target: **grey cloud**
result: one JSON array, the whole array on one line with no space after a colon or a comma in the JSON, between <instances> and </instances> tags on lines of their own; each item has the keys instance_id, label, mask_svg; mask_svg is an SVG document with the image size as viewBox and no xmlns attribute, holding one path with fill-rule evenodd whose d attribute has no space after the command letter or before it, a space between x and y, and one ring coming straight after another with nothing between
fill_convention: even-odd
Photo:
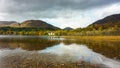
<instances>
[{"instance_id":1,"label":"grey cloud","mask_svg":"<svg viewBox=\"0 0 120 68\"><path fill-rule=\"evenodd\" d=\"M5 17L8 18L13 18L11 17L16 18L14 17L23 18L21 19L25 18L29 18L35 16L33 17L37 19L41 17L44 18L51 18L55 17L53 18L57 17L58 13L62 11L60 10L72 10L76 11L74 10L79 11L80 9L80 11L93 8L99 8L99 7L111 4L120 2L120 0L3 0L4 2L3 1L3 6L0 6L0 13L8 13L9 15Z\"/></svg>"},{"instance_id":2,"label":"grey cloud","mask_svg":"<svg viewBox=\"0 0 120 68\"><path fill-rule=\"evenodd\" d=\"M28 11L26 12L30 11L28 12L32 11L30 12L37 11L41 11L48 10L52 9L50 10L65 9L70 9L79 10L88 9L90 8L102 6L114 3L116 3L120 2L120 0L5 0L6 2L4 3L8 6L6 6L4 12L9 12L13 13L13 12L17 13L15 12L23 12Z\"/></svg>"}]
</instances>

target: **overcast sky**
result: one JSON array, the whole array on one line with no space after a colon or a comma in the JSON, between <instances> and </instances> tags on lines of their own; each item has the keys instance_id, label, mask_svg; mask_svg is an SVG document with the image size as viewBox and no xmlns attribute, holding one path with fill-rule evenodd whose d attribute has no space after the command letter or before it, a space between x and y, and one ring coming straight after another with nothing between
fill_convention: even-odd
<instances>
[{"instance_id":1,"label":"overcast sky","mask_svg":"<svg viewBox=\"0 0 120 68\"><path fill-rule=\"evenodd\" d=\"M45 21L53 25L57 26L61 28L68 27L76 28L81 27L85 27L97 20L98 20L112 14L116 14L120 13L120 0L0 0L0 21L16 21L21 22L25 20L37 19Z\"/></svg>"}]
</instances>

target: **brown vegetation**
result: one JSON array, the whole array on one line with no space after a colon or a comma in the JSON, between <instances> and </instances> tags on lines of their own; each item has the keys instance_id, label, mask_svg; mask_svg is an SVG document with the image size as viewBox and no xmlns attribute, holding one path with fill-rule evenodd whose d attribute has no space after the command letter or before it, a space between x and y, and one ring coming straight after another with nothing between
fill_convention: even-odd
<instances>
[{"instance_id":1,"label":"brown vegetation","mask_svg":"<svg viewBox=\"0 0 120 68\"><path fill-rule=\"evenodd\" d=\"M26 53L20 52L22 53L16 53L10 54L4 57L2 57L0 61L1 61L0 66L2 68L100 68L100 66L96 65L92 65L89 63L83 62L81 61L72 63L64 60L64 58L59 58L54 55L45 54L31 53Z\"/></svg>"}]
</instances>

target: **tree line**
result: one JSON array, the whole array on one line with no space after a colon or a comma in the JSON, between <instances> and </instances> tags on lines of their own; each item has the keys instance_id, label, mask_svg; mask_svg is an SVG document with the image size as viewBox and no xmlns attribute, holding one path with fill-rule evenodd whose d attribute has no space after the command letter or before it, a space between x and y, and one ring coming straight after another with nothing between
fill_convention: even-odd
<instances>
[{"instance_id":1,"label":"tree line","mask_svg":"<svg viewBox=\"0 0 120 68\"><path fill-rule=\"evenodd\" d=\"M84 28L80 28L72 30L66 30L62 29L56 30L45 28L47 29L35 28L17 28L13 27L15 28L11 27L0 27L0 34L3 35L49 35L49 33L53 33L53 35L58 36L97 36L101 35L99 36L109 35L107 36L112 35L116 35L114 36L119 35L120 35L120 27L116 26L115 27L111 27L107 28L107 29L103 27L95 28L94 29L91 25L91 27Z\"/></svg>"}]
</instances>

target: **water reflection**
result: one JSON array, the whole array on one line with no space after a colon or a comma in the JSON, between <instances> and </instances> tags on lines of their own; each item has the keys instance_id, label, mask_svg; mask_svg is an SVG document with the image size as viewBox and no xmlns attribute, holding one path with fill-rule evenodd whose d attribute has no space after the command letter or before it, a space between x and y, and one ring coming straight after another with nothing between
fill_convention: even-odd
<instances>
[{"instance_id":1,"label":"water reflection","mask_svg":"<svg viewBox=\"0 0 120 68\"><path fill-rule=\"evenodd\" d=\"M60 63L73 63L77 62L78 63L82 61L84 61L88 63L95 64L99 65L100 64L110 68L120 68L120 62L115 60L120 60L120 45L119 47L120 42L118 41L107 41L109 40L101 41L95 41L79 39L67 39L59 37L54 36L56 37L38 36L11 36L13 35L8 36L0 35L0 64L5 63L15 63L19 65L17 66L23 65L23 63L25 63L24 66L25 65L29 64L26 61L36 63L36 64L41 62L45 63L43 62L51 63L49 62ZM1 67L4 68L9 68L9 66L10 65L11 67L11 64L7 65L8 67ZM57 67L53 67L51 68L55 68ZM32 63L30 64L31 66ZM33 66L35 65L34 63ZM69 66L72 64L68 65ZM93 68L95 67L90 67ZM12 66L11 68L13 68ZM74 68L73 66L72 68ZM77 68L79 68L78 66ZM86 68L88 68L87 66ZM44 58L46 59L43 59Z\"/></svg>"},{"instance_id":2,"label":"water reflection","mask_svg":"<svg viewBox=\"0 0 120 68\"><path fill-rule=\"evenodd\" d=\"M120 62L117 61L106 57L98 53L97 53L90 49L85 45L81 45L75 44L65 45L64 43L60 43L60 44L50 47L48 47L45 49L37 51L27 51L19 48L17 49L12 50L6 49L4 49L0 50L0 60L1 62L0 62L2 65L2 62L7 63L8 62L2 59L6 59L4 58L11 56L13 57L16 57L18 54L21 58L22 60L24 56L24 58L27 57L26 59L30 58L34 59L36 57L32 57L35 55L33 54L39 54L41 56L37 56L39 59L43 59L45 58L46 59L45 62L49 62L48 61L57 63L61 62L60 63L70 62L75 63L73 62L78 62L83 61L88 62L94 64L98 64L98 65L100 64L105 66L103 67L114 68L120 68ZM19 61L15 61L19 63L21 62ZM43 56L45 57L43 58L42 56L41 58L42 54ZM44 55L48 55L47 56L44 56ZM49 57L52 57L50 58L48 58L49 55ZM35 60L36 62L38 61L36 60Z\"/></svg>"},{"instance_id":3,"label":"water reflection","mask_svg":"<svg viewBox=\"0 0 120 68\"><path fill-rule=\"evenodd\" d=\"M70 56L65 58L68 59L73 59L73 61L83 60L84 61L95 63L101 63L102 62L101 55L98 56L98 54L94 52L86 46L84 45L80 45L74 44L66 45L63 43L59 43L61 44L51 47L49 47L39 52L45 53L54 54L55 54L59 56L67 56L65 55Z\"/></svg>"},{"instance_id":4,"label":"water reflection","mask_svg":"<svg viewBox=\"0 0 120 68\"><path fill-rule=\"evenodd\" d=\"M21 48L25 50L40 50L46 48L46 47L55 45L60 43L60 40L63 40L63 38L54 37L40 36L13 36L9 35L11 36L0 36L0 49L7 48L12 49Z\"/></svg>"},{"instance_id":5,"label":"water reflection","mask_svg":"<svg viewBox=\"0 0 120 68\"><path fill-rule=\"evenodd\" d=\"M104 56L100 54L93 51L86 46L84 45L70 44L72 45L66 45L63 43L60 44L52 47L47 48L41 51L44 53L48 53L57 55L62 57L67 55L68 57L65 58L68 60L70 60L75 62L78 61L84 61L96 64L102 64L106 66L106 67L113 68L120 68L120 62L107 58Z\"/></svg>"},{"instance_id":6,"label":"water reflection","mask_svg":"<svg viewBox=\"0 0 120 68\"><path fill-rule=\"evenodd\" d=\"M67 45L69 45L73 43L78 44L88 45L86 46L88 47L94 51L108 57L112 59L114 58L115 59L120 60L120 41L111 41L107 40L103 41L92 41L92 39L90 40L78 39L80 40L76 39L67 39L59 37L55 37L41 36L14 36L10 35L6 36L4 35L0 35L0 49L7 49L5 48L11 49L22 48L20 49L32 51L35 50L41 50L46 48L47 47L53 46L59 44L61 42L62 42Z\"/></svg>"}]
</instances>

